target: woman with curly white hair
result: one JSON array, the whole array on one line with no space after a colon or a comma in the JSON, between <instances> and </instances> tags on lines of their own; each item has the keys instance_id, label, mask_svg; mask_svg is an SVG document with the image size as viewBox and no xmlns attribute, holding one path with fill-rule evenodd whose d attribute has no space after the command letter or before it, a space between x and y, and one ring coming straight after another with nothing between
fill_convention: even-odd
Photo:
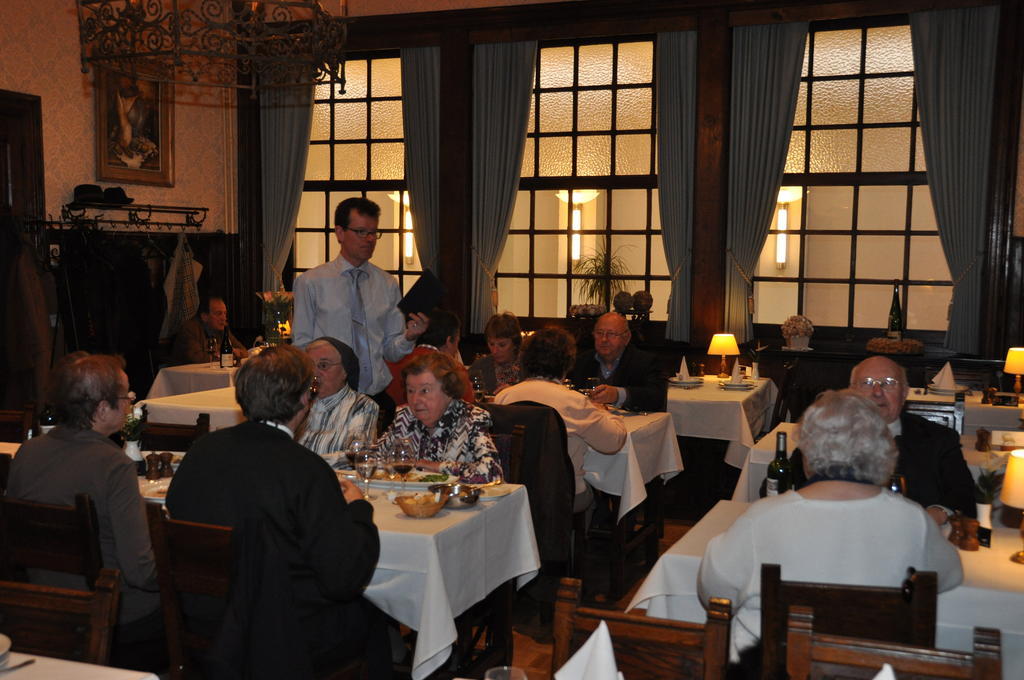
<instances>
[{"instance_id":1,"label":"woman with curly white hair","mask_svg":"<svg viewBox=\"0 0 1024 680\"><path fill-rule=\"evenodd\" d=\"M799 425L799 442L809 483L801 489L755 502L727 531L711 540L701 563L698 590L705 607L711 597L730 598L736 613L732 630L732 661L738 661L740 652L756 644L760 636L760 575L762 563L779 564L784 580L895 587L905 578L907 567L937 572L940 592L955 587L963 579L958 553L920 506L885 488L895 466L897 451L890 432L874 404L849 390L824 392L805 412Z\"/></svg>"}]
</instances>

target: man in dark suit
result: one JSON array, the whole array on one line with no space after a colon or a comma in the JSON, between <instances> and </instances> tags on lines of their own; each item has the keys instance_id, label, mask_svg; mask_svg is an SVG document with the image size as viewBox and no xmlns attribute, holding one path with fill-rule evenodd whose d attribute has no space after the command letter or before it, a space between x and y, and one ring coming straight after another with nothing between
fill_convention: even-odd
<instances>
[{"instance_id":1,"label":"man in dark suit","mask_svg":"<svg viewBox=\"0 0 1024 680\"><path fill-rule=\"evenodd\" d=\"M593 392L590 397L594 402L609 404L633 411L666 411L667 381L657 365L657 361L654 355L629 345L631 335L625 318L618 313L610 312L597 319L593 333L595 341L595 351L593 355L585 354L578 357L570 377L575 384L584 384L588 378L598 378L601 384Z\"/></svg>"},{"instance_id":2,"label":"man in dark suit","mask_svg":"<svg viewBox=\"0 0 1024 680\"><path fill-rule=\"evenodd\" d=\"M976 517L973 479L964 459L958 432L913 414L902 412L909 390L906 373L903 367L883 356L874 356L863 361L851 371L850 388L874 403L888 424L899 450L896 471L906 478L906 496L919 503L938 524L945 524L951 514L957 510L970 517ZM792 458L797 489L803 482L803 458L797 449Z\"/></svg>"},{"instance_id":3,"label":"man in dark suit","mask_svg":"<svg viewBox=\"0 0 1024 680\"><path fill-rule=\"evenodd\" d=\"M294 615L295 627L310 654L313 670L331 669L348 657L366 654L370 677L390 677L390 655L383 616L361 595L374 571L380 549L379 536L372 519L373 509L354 484L339 478L321 457L293 441L294 431L307 415L314 372L311 358L293 346L283 345L262 351L242 366L236 377L236 398L249 421L206 435L193 445L176 473L167 496L167 506L173 518L250 530L254 519L261 528L259 538L277 549L265 551L267 558L283 561L286 588L268 588L285 593L284 615ZM218 620L216 608L195 606L188 614L212 623ZM274 621L254 621L249 625L270 627ZM249 660L256 644L249 642Z\"/></svg>"}]
</instances>

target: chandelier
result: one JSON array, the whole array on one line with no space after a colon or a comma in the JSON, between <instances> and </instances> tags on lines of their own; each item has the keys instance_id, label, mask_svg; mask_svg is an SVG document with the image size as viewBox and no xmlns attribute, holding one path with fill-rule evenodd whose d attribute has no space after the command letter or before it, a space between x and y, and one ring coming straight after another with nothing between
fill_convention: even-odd
<instances>
[{"instance_id":1,"label":"chandelier","mask_svg":"<svg viewBox=\"0 0 1024 680\"><path fill-rule=\"evenodd\" d=\"M91 65L160 82L258 90L271 87L334 81L344 88L344 48L347 36L347 19L332 16L315 0L76 0L80 32L82 71L87 74Z\"/></svg>"}]
</instances>

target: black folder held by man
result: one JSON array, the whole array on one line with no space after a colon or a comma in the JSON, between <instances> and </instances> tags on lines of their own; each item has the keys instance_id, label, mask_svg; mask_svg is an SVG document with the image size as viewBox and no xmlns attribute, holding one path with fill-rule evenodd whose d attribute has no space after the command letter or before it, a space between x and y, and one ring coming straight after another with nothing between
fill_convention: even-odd
<instances>
[{"instance_id":1,"label":"black folder held by man","mask_svg":"<svg viewBox=\"0 0 1024 680\"><path fill-rule=\"evenodd\" d=\"M424 269L420 277L398 304L399 309L407 316L413 313L428 313L437 306L445 292L444 286L432 271L428 269Z\"/></svg>"}]
</instances>

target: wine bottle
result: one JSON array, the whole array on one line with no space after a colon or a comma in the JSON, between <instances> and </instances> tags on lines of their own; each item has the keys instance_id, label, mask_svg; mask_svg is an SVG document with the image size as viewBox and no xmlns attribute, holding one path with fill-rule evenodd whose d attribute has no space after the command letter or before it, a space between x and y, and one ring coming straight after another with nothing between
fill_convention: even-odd
<instances>
[{"instance_id":1,"label":"wine bottle","mask_svg":"<svg viewBox=\"0 0 1024 680\"><path fill-rule=\"evenodd\" d=\"M229 338L229 330L227 326L225 327L220 348L220 368L229 368L233 366L234 361L233 350Z\"/></svg>"},{"instance_id":2,"label":"wine bottle","mask_svg":"<svg viewBox=\"0 0 1024 680\"><path fill-rule=\"evenodd\" d=\"M775 456L768 467L766 481L766 496L774 496L787 492L792 486L792 467L787 455L787 432L778 432L776 439L776 449Z\"/></svg>"},{"instance_id":3,"label":"wine bottle","mask_svg":"<svg viewBox=\"0 0 1024 680\"><path fill-rule=\"evenodd\" d=\"M39 416L39 425L40 433L45 435L55 427L56 423L56 416L54 408L49 404L45 404Z\"/></svg>"},{"instance_id":4,"label":"wine bottle","mask_svg":"<svg viewBox=\"0 0 1024 680\"><path fill-rule=\"evenodd\" d=\"M902 340L903 324L902 313L899 298L899 284L898 280L893 280L893 289L891 305L888 318L888 324L886 337L897 340Z\"/></svg>"}]
</instances>

